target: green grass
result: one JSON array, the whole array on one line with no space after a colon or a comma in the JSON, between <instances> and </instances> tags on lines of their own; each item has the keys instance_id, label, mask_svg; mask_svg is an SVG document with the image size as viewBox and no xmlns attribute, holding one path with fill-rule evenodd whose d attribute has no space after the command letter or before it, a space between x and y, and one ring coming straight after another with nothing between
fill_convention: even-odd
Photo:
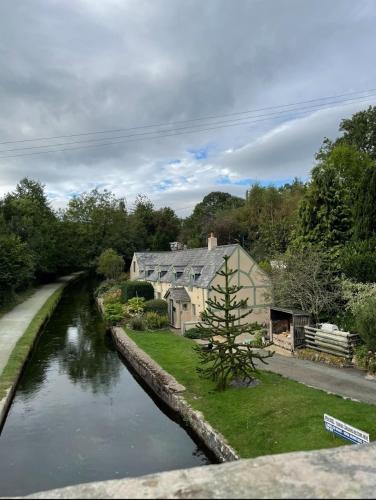
<instances>
[{"instance_id":1,"label":"green grass","mask_svg":"<svg viewBox=\"0 0 376 500\"><path fill-rule=\"evenodd\" d=\"M55 291L36 314L23 335L17 343L0 378L0 400L4 398L8 389L13 386L16 381L33 344L40 329L44 323L51 315L60 299L64 289L64 287L62 287Z\"/></svg>"},{"instance_id":2,"label":"green grass","mask_svg":"<svg viewBox=\"0 0 376 500\"><path fill-rule=\"evenodd\" d=\"M371 440L376 438L376 406L345 400L338 396L328 394L269 372L258 372L257 377L262 383L258 386L248 389L229 389L224 392L217 392L213 382L199 378L196 369L198 362L197 355L193 350L194 342L167 331L155 333L127 331L128 335L148 354L188 389L184 396L194 408L201 411L212 426L222 433L243 458L286 452L328 448L347 444L344 440L333 436L324 429L323 414L327 413L365 431L370 433Z\"/></svg>"}]
</instances>

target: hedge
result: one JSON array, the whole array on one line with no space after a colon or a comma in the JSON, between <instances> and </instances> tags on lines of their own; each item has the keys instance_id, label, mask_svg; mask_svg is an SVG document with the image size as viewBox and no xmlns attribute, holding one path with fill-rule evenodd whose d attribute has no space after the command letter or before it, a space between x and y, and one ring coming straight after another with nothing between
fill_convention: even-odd
<instances>
[{"instance_id":1,"label":"hedge","mask_svg":"<svg viewBox=\"0 0 376 500\"><path fill-rule=\"evenodd\" d=\"M126 302L130 299L134 297L144 297L146 301L150 300L154 298L154 289L152 285L148 282L142 281L127 281L121 284L122 292L122 302Z\"/></svg>"},{"instance_id":2,"label":"hedge","mask_svg":"<svg viewBox=\"0 0 376 500\"><path fill-rule=\"evenodd\" d=\"M148 300L144 305L144 311L147 312L155 312L160 315L164 315L167 314L168 310L168 305L166 301L162 299L151 299L153 300Z\"/></svg>"}]
</instances>

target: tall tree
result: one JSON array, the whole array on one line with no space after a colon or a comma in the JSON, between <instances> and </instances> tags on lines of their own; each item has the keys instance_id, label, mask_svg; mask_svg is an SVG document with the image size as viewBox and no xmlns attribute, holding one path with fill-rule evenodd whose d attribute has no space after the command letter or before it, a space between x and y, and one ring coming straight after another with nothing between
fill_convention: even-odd
<instances>
[{"instance_id":1,"label":"tall tree","mask_svg":"<svg viewBox=\"0 0 376 500\"><path fill-rule=\"evenodd\" d=\"M368 165L364 170L361 177L357 191L354 207L354 235L356 239L369 239L376 235L376 165Z\"/></svg>"},{"instance_id":2,"label":"tall tree","mask_svg":"<svg viewBox=\"0 0 376 500\"><path fill-rule=\"evenodd\" d=\"M228 263L229 256L225 256L223 269L217 272L217 275L224 278L224 285L212 286L212 289L219 295L207 300L207 307L202 315L202 319L198 326L202 336L207 338L212 348L203 350L200 346L196 349L199 354L200 362L205 367L199 367L198 372L202 377L210 379L217 383L218 389L224 390L231 379L237 379L248 384L253 378L256 368L254 361L257 359L264 363L266 358L270 357L273 353L257 352L249 345L242 346L237 343L238 336L245 333L251 333L253 330L251 324L241 323L242 319L248 317L252 310L242 311L247 308L247 300L237 300L237 294L243 286L230 285L230 279L237 271L229 268Z\"/></svg>"}]
</instances>

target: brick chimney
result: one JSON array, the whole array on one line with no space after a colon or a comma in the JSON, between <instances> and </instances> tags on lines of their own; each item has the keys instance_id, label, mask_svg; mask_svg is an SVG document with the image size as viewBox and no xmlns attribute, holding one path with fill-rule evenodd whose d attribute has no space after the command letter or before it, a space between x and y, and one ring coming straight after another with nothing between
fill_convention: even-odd
<instances>
[{"instance_id":1,"label":"brick chimney","mask_svg":"<svg viewBox=\"0 0 376 500\"><path fill-rule=\"evenodd\" d=\"M217 247L217 239L214 235L214 233L211 233L208 238L208 249L209 251Z\"/></svg>"}]
</instances>

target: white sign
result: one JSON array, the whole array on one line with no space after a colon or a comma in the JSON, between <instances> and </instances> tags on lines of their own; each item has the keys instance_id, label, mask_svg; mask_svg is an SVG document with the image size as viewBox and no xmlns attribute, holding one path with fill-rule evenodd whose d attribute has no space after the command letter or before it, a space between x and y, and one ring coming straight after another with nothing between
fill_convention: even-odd
<instances>
[{"instance_id":1,"label":"white sign","mask_svg":"<svg viewBox=\"0 0 376 500\"><path fill-rule=\"evenodd\" d=\"M370 443L369 434L362 431L328 415L324 413L324 422L326 430L335 434L356 444L365 444Z\"/></svg>"}]
</instances>

